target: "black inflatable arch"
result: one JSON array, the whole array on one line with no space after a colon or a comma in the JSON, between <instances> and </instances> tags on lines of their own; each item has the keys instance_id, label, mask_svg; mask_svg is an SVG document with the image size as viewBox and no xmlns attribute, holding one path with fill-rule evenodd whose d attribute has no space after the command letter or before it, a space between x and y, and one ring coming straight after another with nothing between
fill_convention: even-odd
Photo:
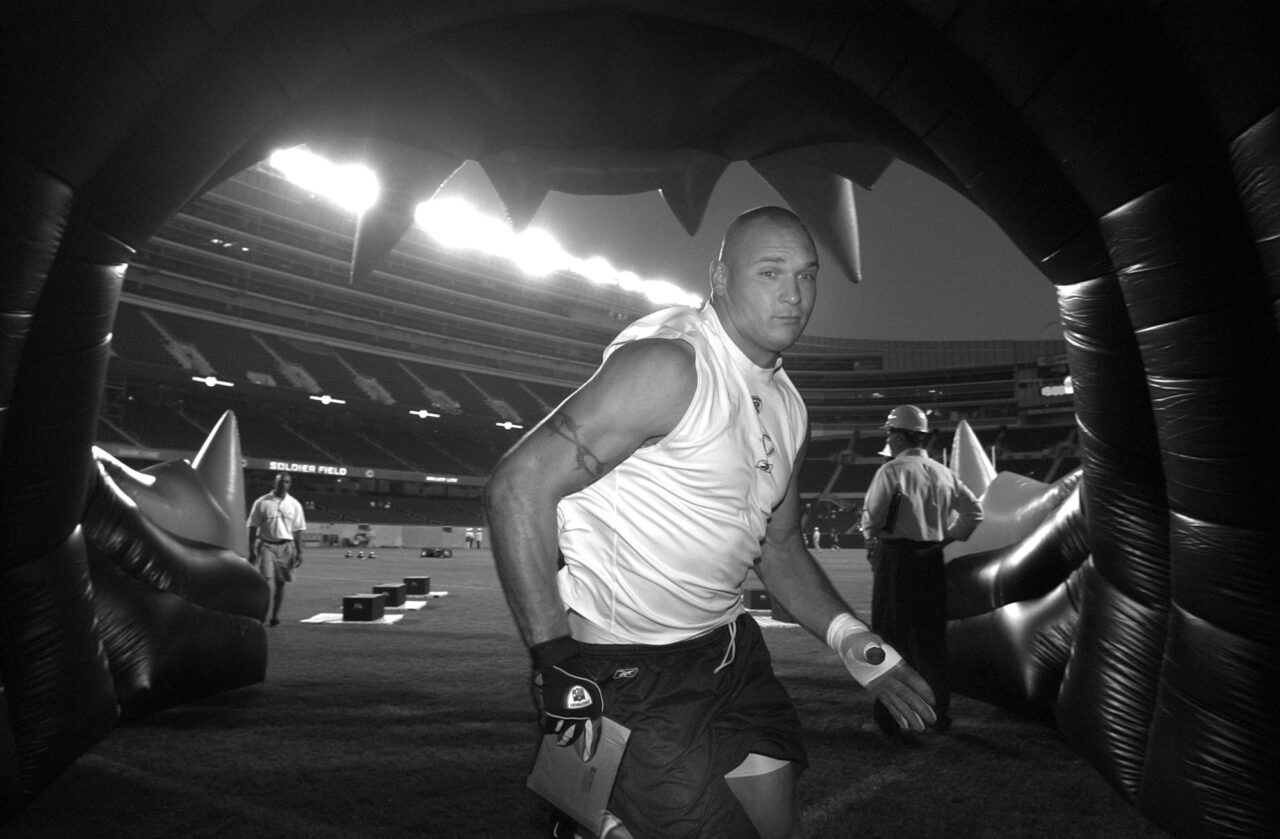
<instances>
[{"instance_id":1,"label":"black inflatable arch","mask_svg":"<svg viewBox=\"0 0 1280 839\"><path fill-rule=\"evenodd\" d=\"M144 1L126 4L18 3L0 32L0 516L6 531L0 609L6 748L0 779L30 790L100 736L103 715L80 714L85 726L33 747L26 728L59 670L32 658L31 592L83 589L84 545L79 528L94 469L90 456L122 274L133 252L191 196L281 144L301 140L365 149L408 184L428 190L462 159L487 161L517 217L521 198L572 172L580 190L609 193L647 173L688 191L681 220L697 224L699 186L722 162L795 156L850 179L878 149L947 181L991 215L1057 288L1077 394L1091 554L1073 650L1057 705L1063 733L1136 808L1183 835L1261 835L1272 828L1280 723L1266 692L1277 680L1277 539L1280 517L1276 300L1280 279L1280 7L1268 0L1085 3L881 2L690 3L673 0L301 3ZM65 669L91 661L70 625L54 632Z\"/></svg>"}]
</instances>

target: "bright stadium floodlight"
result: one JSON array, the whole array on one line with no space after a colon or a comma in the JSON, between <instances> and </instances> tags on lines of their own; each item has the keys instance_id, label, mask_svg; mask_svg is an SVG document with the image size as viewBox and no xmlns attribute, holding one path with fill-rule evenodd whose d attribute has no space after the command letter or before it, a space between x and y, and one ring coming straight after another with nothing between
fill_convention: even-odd
<instances>
[{"instance_id":1,"label":"bright stadium floodlight","mask_svg":"<svg viewBox=\"0 0 1280 839\"><path fill-rule=\"evenodd\" d=\"M701 306L703 300L701 296L690 293L668 280L642 280L642 292L648 299L657 304L683 305L695 308Z\"/></svg>"},{"instance_id":2,"label":"bright stadium floodlight","mask_svg":"<svg viewBox=\"0 0 1280 839\"><path fill-rule=\"evenodd\" d=\"M702 296L687 292L671 281L643 279L633 272L618 270L603 256L579 258L568 253L549 232L539 229L528 229L517 234L505 221L482 213L465 200L453 196L424 201L415 208L415 223L446 247L478 251L510 260L522 273L532 277L544 277L561 270L572 273L597 285L612 286L629 293L637 294L658 305L700 306L703 300ZM378 201L380 187L376 173L362 164L338 164L312 152L304 144L274 152L268 160L269 165L291 182L344 208L356 215L361 215ZM238 243L213 238L212 244L247 252L249 248Z\"/></svg>"},{"instance_id":3,"label":"bright stadium floodlight","mask_svg":"<svg viewBox=\"0 0 1280 839\"><path fill-rule=\"evenodd\" d=\"M565 269L572 259L563 249L555 238L543 229L529 228L517 235L512 241L512 249L509 258L524 273L533 277L545 277L559 270Z\"/></svg>"},{"instance_id":4,"label":"bright stadium floodlight","mask_svg":"<svg viewBox=\"0 0 1280 839\"><path fill-rule=\"evenodd\" d=\"M504 421L502 422L496 422L495 425L506 430L520 429L524 426L508 421Z\"/></svg>"},{"instance_id":5,"label":"bright stadium floodlight","mask_svg":"<svg viewBox=\"0 0 1280 839\"><path fill-rule=\"evenodd\" d=\"M380 193L380 187L376 174L363 164L337 164L312 152L303 145L275 151L268 160L269 164L296 185L324 197L356 215L360 215L375 204Z\"/></svg>"},{"instance_id":6,"label":"bright stadium floodlight","mask_svg":"<svg viewBox=\"0 0 1280 839\"><path fill-rule=\"evenodd\" d=\"M433 418L437 418L441 416L440 414L431 412L425 409L420 409L418 410L409 410L409 414L419 417L420 419Z\"/></svg>"},{"instance_id":7,"label":"bright stadium floodlight","mask_svg":"<svg viewBox=\"0 0 1280 839\"><path fill-rule=\"evenodd\" d=\"M320 396L313 395L309 396L310 399L326 405L333 404L346 404L346 400L341 399L329 396L328 394Z\"/></svg>"},{"instance_id":8,"label":"bright stadium floodlight","mask_svg":"<svg viewBox=\"0 0 1280 839\"><path fill-rule=\"evenodd\" d=\"M453 248L477 250L499 255L509 249L509 243L515 235L508 225L499 219L481 213L468 202L459 198L432 199L419 204L415 211L415 222L444 246Z\"/></svg>"},{"instance_id":9,"label":"bright stadium floodlight","mask_svg":"<svg viewBox=\"0 0 1280 839\"><path fill-rule=\"evenodd\" d=\"M597 284L606 285L617 285L617 278L618 272L605 257L598 255L587 258L576 260L570 269L575 273Z\"/></svg>"},{"instance_id":10,"label":"bright stadium floodlight","mask_svg":"<svg viewBox=\"0 0 1280 839\"><path fill-rule=\"evenodd\" d=\"M204 384L208 387L223 386L230 387L234 387L234 383L227 381L223 381L212 375L202 377L196 376L191 377L193 381Z\"/></svg>"},{"instance_id":11,"label":"bright stadium floodlight","mask_svg":"<svg viewBox=\"0 0 1280 839\"><path fill-rule=\"evenodd\" d=\"M633 272L624 270L616 272L615 279L618 286L624 291L639 294L644 294L645 286L646 281Z\"/></svg>"},{"instance_id":12,"label":"bright stadium floodlight","mask_svg":"<svg viewBox=\"0 0 1280 839\"><path fill-rule=\"evenodd\" d=\"M569 272L597 285L616 287L626 292L639 295L658 305L701 306L702 296L687 292L669 280L647 280L630 271L616 269L605 256L577 257L569 254L549 232L532 228L516 234L505 221L483 214L466 201L457 197L433 198L418 205L415 211L415 221L427 234L446 247L473 250L507 259L525 274L534 277L543 277L559 271Z\"/></svg>"}]
</instances>

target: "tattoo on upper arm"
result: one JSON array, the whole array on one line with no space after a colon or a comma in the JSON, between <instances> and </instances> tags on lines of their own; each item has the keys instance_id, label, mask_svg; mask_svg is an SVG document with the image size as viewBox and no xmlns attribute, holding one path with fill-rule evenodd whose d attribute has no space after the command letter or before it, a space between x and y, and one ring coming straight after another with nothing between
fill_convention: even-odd
<instances>
[{"instance_id":1,"label":"tattoo on upper arm","mask_svg":"<svg viewBox=\"0 0 1280 839\"><path fill-rule=\"evenodd\" d=\"M579 427L572 417L564 413L557 412L551 419L547 426L550 433L564 438L573 443L576 449L577 468L587 473L593 480L598 478L607 471L607 464L601 460L584 445L579 437Z\"/></svg>"}]
</instances>

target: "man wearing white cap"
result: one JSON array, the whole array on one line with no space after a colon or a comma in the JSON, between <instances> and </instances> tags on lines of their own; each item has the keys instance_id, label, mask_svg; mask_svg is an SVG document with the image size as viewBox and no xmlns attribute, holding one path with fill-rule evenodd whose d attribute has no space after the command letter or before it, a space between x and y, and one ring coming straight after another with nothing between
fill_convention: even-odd
<instances>
[{"instance_id":1,"label":"man wearing white cap","mask_svg":"<svg viewBox=\"0 0 1280 839\"><path fill-rule=\"evenodd\" d=\"M943 548L953 541L965 541L984 517L981 502L948 467L930 458L923 446L929 431L927 415L917 406L905 405L892 410L885 424L891 459L879 468L867 492L861 524L874 574L872 601L872 628L903 655L904 659L928 681L936 699L937 730L944 733L950 726L946 634L947 611ZM887 733L898 733L900 727L879 703L875 709L876 720Z\"/></svg>"}]
</instances>

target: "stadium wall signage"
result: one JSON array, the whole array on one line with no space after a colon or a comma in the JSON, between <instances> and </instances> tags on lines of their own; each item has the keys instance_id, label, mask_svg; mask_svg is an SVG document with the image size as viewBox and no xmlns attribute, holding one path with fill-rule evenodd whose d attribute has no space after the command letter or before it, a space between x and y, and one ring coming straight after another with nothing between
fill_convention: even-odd
<instances>
[{"instance_id":1,"label":"stadium wall signage","mask_svg":"<svg viewBox=\"0 0 1280 839\"><path fill-rule=\"evenodd\" d=\"M385 469L360 469L334 464L325 464L277 460L250 457L244 459L245 468L278 472L282 471L298 474L311 474L338 477L350 477L355 480L364 479L378 479L392 481L470 486L483 486L487 479L477 476L464 476Z\"/></svg>"},{"instance_id":2,"label":"stadium wall signage","mask_svg":"<svg viewBox=\"0 0 1280 839\"><path fill-rule=\"evenodd\" d=\"M339 476L345 476L349 473L347 467L323 464L300 463L277 461L269 461L267 465L268 470L307 474L319 474Z\"/></svg>"}]
</instances>

